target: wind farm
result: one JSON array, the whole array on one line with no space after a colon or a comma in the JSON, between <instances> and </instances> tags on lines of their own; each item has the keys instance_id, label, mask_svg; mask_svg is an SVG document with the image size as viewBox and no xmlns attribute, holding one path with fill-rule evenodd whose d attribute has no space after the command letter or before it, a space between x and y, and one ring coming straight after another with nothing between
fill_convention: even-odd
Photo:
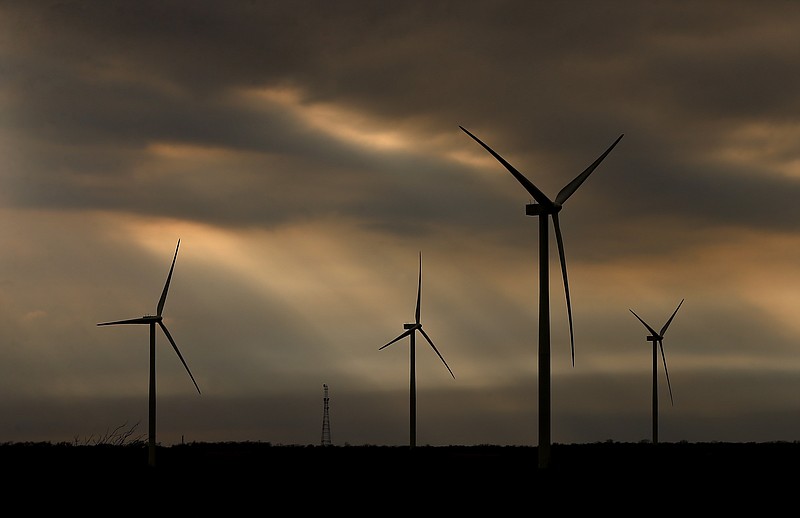
<instances>
[{"instance_id":1,"label":"wind farm","mask_svg":"<svg viewBox=\"0 0 800 518\"><path fill-rule=\"evenodd\" d=\"M580 455L573 453L578 450L558 442L552 443L550 435L550 354L548 252L549 217L553 220L567 308L571 366L575 368L575 346L570 291L562 233L558 215L564 204L596 169L622 139L622 134L593 162L559 192L555 199L551 200L513 166L477 137L464 128L459 127L507 169L538 203L526 205L526 215L539 217L540 283L539 328L540 443L535 447L515 447L511 453L482 445L471 452L465 452L463 447L455 445L443 452L445 462L455 457L478 455L504 463L521 459L530 460L535 456L540 469L551 471L577 469L582 463L606 454L615 457L620 466L626 464L630 466L645 459L663 464L662 453L641 453L641 444L637 446L635 454L628 444L593 444L591 449L580 448ZM201 389L164 321L164 310L181 244L178 240L170 267L157 304L155 313L129 319L101 322L96 326L148 325L150 333L149 433L147 442L148 466L155 466L156 450L167 456L170 469L181 469L200 461L209 466L217 462L233 462L245 454L254 458L265 458L260 447L249 444L230 444L220 450L221 445L191 443L191 449L182 443L183 450L160 446L156 438L156 326L162 330L199 394ZM384 350L408 337L409 343L409 433L408 446L413 450L429 451L429 444L417 445L417 389L416 358L417 332L425 340L455 380L456 376L422 324L422 252L419 252L416 298L413 322L406 322L401 333L377 349ZM661 354L671 401L672 390L663 347L663 337L683 303L683 298L662 328L658 332L631 309L630 312L650 331L647 340L653 344L653 422L651 446L661 445L658 432L657 355ZM269 452L290 458L292 448L286 450L279 445ZM608 449L614 445L632 456L623 462L619 453L610 453ZM323 424L323 443L328 447L335 447L324 439L330 436L330 428ZM356 455L367 455L377 450L349 448ZM191 460L183 454L189 451L198 456ZM215 461L205 456L213 450ZM394 452L391 447L379 453Z\"/></svg>"},{"instance_id":2,"label":"wind farm","mask_svg":"<svg viewBox=\"0 0 800 518\"><path fill-rule=\"evenodd\" d=\"M439 464L466 467L467 459L518 458L503 467L484 464L483 473L585 472L584 465L690 469L713 459L734 469L753 443L769 466L785 465L771 448L791 450L800 437L800 289L800 163L796 48L800 48L800 2L598 3L594 2L396 3L346 8L325 2L174 2L0 2L0 158L0 443L60 445L41 454L88 456L63 462L69 467L129 465L109 443L130 442L133 465L149 469L151 448L159 471L177 466L245 462L279 469L268 453L302 456L301 449L330 441L330 455L344 455L293 477L323 494L341 459L351 453L427 458L452 447ZM456 375L448 375L421 331L378 349L415 322L413 291L422 292L420 325ZM157 419L145 399L150 331L155 331ZM331 426L319 427L324 385L331 388ZM659 346L652 340L681 299L682 304ZM417 277L417 252L424 254L424 287ZM612 147L590 174L579 174ZM168 298L157 321L166 276ZM414 340L414 389L409 358ZM652 406L653 370L659 399ZM706 444L728 460L701 451Z\"/></svg>"}]
</instances>

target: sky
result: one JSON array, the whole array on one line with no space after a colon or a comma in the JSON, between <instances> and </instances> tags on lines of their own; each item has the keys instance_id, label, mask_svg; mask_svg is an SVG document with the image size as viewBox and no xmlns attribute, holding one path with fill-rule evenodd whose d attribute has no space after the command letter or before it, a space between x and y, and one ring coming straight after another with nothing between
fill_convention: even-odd
<instances>
[{"instance_id":1,"label":"sky","mask_svg":"<svg viewBox=\"0 0 800 518\"><path fill-rule=\"evenodd\" d=\"M800 3L789 1L403 1L15 1L0 0L0 442L93 442L123 428L145 438L148 424L149 336L147 326L100 326L96 324L154 313L180 239L163 318L200 390L200 394L163 333L157 332L157 439L158 443L250 441L320 445L324 418L323 385L328 385L330 438L335 445L408 445L410 440L410 341L406 338L380 350L414 320L421 259L421 322L455 377L421 336L416 339L416 445L538 445L539 221L524 212L532 197L498 161L458 127L463 125L552 198L621 136L625 135L560 211L574 323L575 361L572 365L564 288L550 226L551 430L552 443L637 442L652 439L653 346L631 309L658 330L684 299L663 340L670 386L658 362L659 441L770 442L800 439L800 46Z\"/></svg>"}]
</instances>

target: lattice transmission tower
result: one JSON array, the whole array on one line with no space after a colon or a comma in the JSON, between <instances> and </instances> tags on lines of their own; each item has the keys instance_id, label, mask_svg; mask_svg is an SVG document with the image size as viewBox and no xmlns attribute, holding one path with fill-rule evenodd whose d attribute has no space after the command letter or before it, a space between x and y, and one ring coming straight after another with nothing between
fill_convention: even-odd
<instances>
[{"instance_id":1,"label":"lattice transmission tower","mask_svg":"<svg viewBox=\"0 0 800 518\"><path fill-rule=\"evenodd\" d=\"M323 407L324 408L323 415L321 446L330 446L331 444L330 424L329 417L329 400L328 385L323 383L324 390Z\"/></svg>"}]
</instances>

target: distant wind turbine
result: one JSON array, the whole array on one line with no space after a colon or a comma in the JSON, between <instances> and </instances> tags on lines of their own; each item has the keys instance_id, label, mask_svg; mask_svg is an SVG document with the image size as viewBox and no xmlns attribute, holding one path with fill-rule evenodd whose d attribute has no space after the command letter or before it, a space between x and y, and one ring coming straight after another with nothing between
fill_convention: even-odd
<instances>
[{"instance_id":1,"label":"distant wind turbine","mask_svg":"<svg viewBox=\"0 0 800 518\"><path fill-rule=\"evenodd\" d=\"M394 339L379 348L381 350L409 335L410 339L410 448L416 447L416 398L415 363L415 340L416 332L419 331L427 341L439 357L455 380L455 376L450 368L428 335L423 329L420 320L421 290L421 272L422 264L420 251L419 262L419 275L415 317L415 323L405 323L404 326L405 331Z\"/></svg>"},{"instance_id":2,"label":"distant wind turbine","mask_svg":"<svg viewBox=\"0 0 800 518\"><path fill-rule=\"evenodd\" d=\"M146 315L142 317L96 324L100 326L105 326L129 324L145 324L150 326L150 342L149 399L149 465L154 467L155 463L156 429L156 355L155 351L156 341L156 324L160 327L168 339L184 366L199 393L200 389L186 363L169 331L163 322L162 315L181 240L178 240L174 257L160 298L157 307L156 315Z\"/></svg>"},{"instance_id":3,"label":"distant wind turbine","mask_svg":"<svg viewBox=\"0 0 800 518\"><path fill-rule=\"evenodd\" d=\"M539 266L540 270L539 315L539 433L538 460L540 469L550 466L551 427L550 388L550 326L549 273L549 233L548 216L552 217L558 249L565 292L569 323L572 363L574 367L574 340L572 314L563 242L558 215L566 201L589 176L618 143L624 135L620 135L606 151L558 193L555 202L551 200L530 181L496 152L474 135L463 127L458 126L501 163L531 195L537 203L526 204L526 216L539 216Z\"/></svg>"},{"instance_id":4,"label":"distant wind turbine","mask_svg":"<svg viewBox=\"0 0 800 518\"><path fill-rule=\"evenodd\" d=\"M682 299L669 319L664 325L658 333L631 309L631 313L645 326L650 333L646 340L653 343L653 351L652 366L653 370L652 385L652 428L653 444L658 444L658 396L657 369L658 349L660 349L670 396L671 403L674 404L673 396L663 348L663 337L684 300Z\"/></svg>"}]
</instances>

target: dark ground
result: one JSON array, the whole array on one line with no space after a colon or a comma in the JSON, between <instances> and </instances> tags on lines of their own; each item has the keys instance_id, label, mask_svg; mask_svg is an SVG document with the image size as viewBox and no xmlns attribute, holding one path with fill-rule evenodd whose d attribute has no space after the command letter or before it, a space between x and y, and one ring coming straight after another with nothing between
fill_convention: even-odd
<instances>
[{"instance_id":1,"label":"dark ground","mask_svg":"<svg viewBox=\"0 0 800 518\"><path fill-rule=\"evenodd\" d=\"M520 506L538 505L543 497L566 508L641 515L641 497L652 500L659 510L722 512L751 510L771 516L796 503L800 479L800 443L632 443L552 444L550 467L538 468L538 447L522 446L457 446L437 447L278 445L259 442L230 443L192 443L156 448L156 466L149 466L146 443L119 446L36 443L0 444L5 495L14 495L17 488L54 487L69 495L84 494L90 506L99 501L85 495L110 495L131 512L145 500L184 511L224 511L225 516L237 516L266 499L279 499L300 507L296 515L343 506L353 515L394 515L426 501L426 508L498 516L525 513ZM45 507L58 503L61 512L63 500L44 499L36 502Z\"/></svg>"},{"instance_id":2,"label":"dark ground","mask_svg":"<svg viewBox=\"0 0 800 518\"><path fill-rule=\"evenodd\" d=\"M248 442L192 443L156 447L156 466L149 466L147 444L141 442L123 445L77 445L70 443L0 443L0 458L5 469L21 469L71 470L77 467L111 470L139 470L143 473L217 472L221 470L257 469L267 465L284 467L288 469L324 469L339 465L365 469L396 467L427 468L462 475L474 469L512 469L556 474L583 473L606 473L610 470L690 470L707 473L758 472L800 468L800 442L732 443L622 443L608 441L588 444L552 444L549 467L539 468L538 447L480 445L470 446L371 446L274 445L268 442Z\"/></svg>"}]
</instances>

